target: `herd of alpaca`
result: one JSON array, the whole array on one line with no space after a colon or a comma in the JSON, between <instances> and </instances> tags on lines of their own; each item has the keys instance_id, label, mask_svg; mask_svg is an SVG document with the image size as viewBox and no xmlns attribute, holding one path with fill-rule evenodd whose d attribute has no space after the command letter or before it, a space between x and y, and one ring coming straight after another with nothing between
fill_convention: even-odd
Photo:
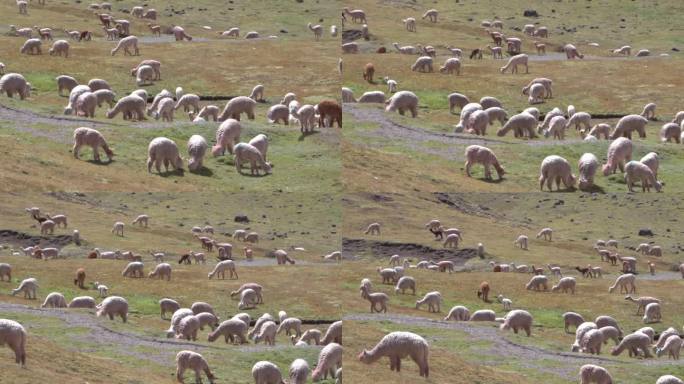
<instances>
[{"instance_id":1,"label":"herd of alpaca","mask_svg":"<svg viewBox=\"0 0 684 384\"><path fill-rule=\"evenodd\" d=\"M600 354L601 345L611 340L616 344L609 353L616 356L627 350L630 356L650 358L653 350L656 356L666 355L678 360L682 340L673 327L662 333L655 343L655 329L647 326L625 336L614 317L605 315L597 317L595 321L585 321L583 316L574 312L565 312L562 317L566 333L571 333L571 326L576 328L575 341L571 347L572 352ZM636 262L634 257L622 256L617 252L618 240L597 240L593 248L599 253L600 261L616 266L611 260L620 260L630 270L618 276L614 284L608 287L608 292L612 293L618 288L627 295L624 300L637 303L636 316L643 315L643 324L662 323L662 301L654 297L644 296L636 298L630 295L636 293L637 287ZM372 349L362 351L358 356L359 361L370 364L385 356L389 358L391 371L400 371L402 358L409 357L417 364L420 376L429 377L428 358L429 345L423 337L411 332L392 332L383 337ZM454 262L424 259L413 266L409 256L403 257L396 253L389 258L389 266L376 268L382 283L395 285L393 295L417 295L421 283L419 269L430 270L437 272L453 272ZM528 337L532 335L534 316L524 309L514 309L512 300L499 293L497 300L508 314L498 318L492 309L480 309L473 312L464 305L454 305L442 321L487 321L500 323L500 330L524 331ZM537 292L545 291L575 295L581 287L576 278L568 275L573 271L558 266L546 265L552 276L558 278L558 283L550 287L550 277L544 275L545 269L534 266L498 263L490 261L491 272L513 272L534 274L524 288ZM364 278L359 288L362 298L370 302L370 312L388 313L392 293L383 292L382 285L376 288L370 278ZM428 313L439 313L444 300L440 292L430 291L416 302L416 311L424 304L428 306ZM463 235L457 228L446 230L439 219L431 219L424 227L438 240L447 232L461 240ZM575 270L584 278L603 278L603 267L588 265L584 267L576 266ZM590 380L601 375L610 375L601 367L588 365L581 367L580 376ZM481 283L476 292L478 297L487 304L492 285L486 281ZM539 242L552 242L554 232L552 228L543 228L535 235ZM658 249L658 257L662 256L661 247L646 242L630 249L647 254L652 249ZM527 235L520 235L514 243L526 251L530 245ZM372 231L380 228L380 223L371 223L363 234L374 235ZM651 273L655 274L654 263L647 261ZM684 263L678 266L684 279ZM413 276L408 275L414 267L416 272ZM431 279L426 279L424 283L429 284ZM479 242L478 250L484 246ZM451 269L444 268L447 263Z\"/></svg>"},{"instance_id":2,"label":"herd of alpaca","mask_svg":"<svg viewBox=\"0 0 684 384\"><path fill-rule=\"evenodd\" d=\"M567 115L558 107L543 115L537 107L526 108L523 112L511 116L498 99L489 96L483 97L478 103L459 93L452 93L447 96L450 112L455 113L457 107L461 108L459 122L454 128L454 133L466 133L486 137L488 127L497 123L502 127L496 131L497 136L504 136L512 130L515 137L523 139L537 139L540 135L557 140L566 140L568 128L575 127L580 139L586 142L597 142L602 138L611 141L606 161L602 168L604 176L612 175L619 168L628 191L635 192L634 186L640 186L643 192L662 191L664 184L658 177L659 162L663 159L654 151L639 160L632 158L633 148L639 145L632 135L637 134L639 139L646 138L646 124L656 119L656 104L651 102L645 105L641 113L629 114L620 118L614 127L606 123L592 124L592 115L583 111L576 111L573 105L567 106ZM564 189L571 190L577 187L584 191L593 191L601 187L594 183L600 157L588 151L576 160L578 175L573 172L573 166L569 160L557 155L549 155L541 163L539 181L541 189ZM398 111L402 116L408 110L413 118L418 118L420 98L415 92L399 89L396 76L384 76L390 96L381 91L373 90L364 93L358 100L350 88L342 87L342 99L344 103L384 103L386 112ZM507 64L500 68L501 73L518 73L518 67L525 67L525 73L529 72L529 56L519 50L523 41L517 37L506 37L500 32L487 29L486 33L492 36L497 47L487 46L495 59L501 55L501 44L508 44L511 56ZM492 180L491 167L496 169L499 181L503 179L504 168L492 149L481 144L466 148L465 174L470 178L472 165L483 164L485 180ZM420 55L410 66L412 72L433 73L437 50L432 46L412 45L402 46L396 41L393 45L400 55ZM553 97L553 80L545 77L532 78L522 89L522 94L528 97L529 105L548 103ZM671 122L664 123L659 134L662 142L684 143L684 110L676 113ZM462 49L448 47L448 56L440 69L441 73L460 75L463 71ZM376 63L366 63L363 73L364 80L373 85L373 74L377 71L389 70ZM530 36L548 38L548 28L525 25L525 33ZM567 44L562 48L568 59L583 59L584 55L573 44ZM407 31L416 32L416 18L403 19ZM613 51L617 54L629 54L629 46ZM482 48L471 53L471 59L481 57ZM482 25L489 29L494 24L486 20ZM503 24L497 20L495 30ZM431 22L436 23L438 19L430 17ZM535 42L538 49L544 44ZM353 53L358 53L358 46Z\"/></svg>"},{"instance_id":3,"label":"herd of alpaca","mask_svg":"<svg viewBox=\"0 0 684 384\"><path fill-rule=\"evenodd\" d=\"M220 338L224 338L226 344L264 343L274 346L279 335L283 335L286 343L297 347L313 345L320 346L318 361L311 364L303 359L296 359L290 368L289 377L299 383L306 383L309 376L316 381L330 377L340 382L342 373L342 321L332 322L325 331L309 326L305 330L302 320L279 311L277 318L265 312L253 323L250 314L242 312L222 321L211 304L199 301L182 306L180 300L164 297L158 301L160 318L167 319L170 314L170 327L164 332L165 337L196 341L199 333L208 327L208 341L213 342ZM94 264L86 268L81 267L76 270L73 282L81 291L95 290L102 300L99 304L93 296L75 296L69 301L61 292L51 292L44 299L41 308L63 308L69 311L82 308L94 309L97 317L118 318L126 324L133 309L125 297L110 295L110 288L98 281L86 285L86 280L96 276L105 278ZM202 253L192 251L181 256L179 263L191 264L193 258L196 268L207 263L205 253L218 252L218 262L207 277L225 278L224 269L228 269L232 278L238 279L232 253L232 244L214 239L215 230L211 225L192 227L190 232L204 249ZM168 255L164 252L149 252L157 264L149 274L145 275L143 257L128 251L105 251L95 248L88 259L118 259L129 261L121 273L124 279L159 279L167 282L172 280L172 264L163 261ZM15 363L25 366L27 358L26 345L31 342L31 336L23 325L11 319L0 319L0 345L7 345L16 355ZM187 370L194 372L197 381L204 374L213 383L215 379L208 362L200 353L183 349L176 356L176 377L181 383ZM254 309L263 304L267 288L255 282L239 284L230 294L230 298L239 298L237 310ZM32 220L41 224L52 222L57 229L67 229L67 215L49 215L36 206L24 209ZM271 383L269 378L278 377L278 384L283 375L277 366L267 361L260 361L254 365L252 373L257 383ZM12 290L12 295L23 294L26 299L37 300L40 286L37 278L31 277L21 281L17 288ZM148 214L139 214L130 223L142 230L153 230L158 225ZM25 255L47 260L58 257L59 250L53 255L47 255L49 248L34 246L23 249ZM233 240L251 244L259 243L258 233L237 229L232 236ZM2 281L12 282L12 265L0 262L0 277ZM283 250L273 252L278 264L295 263L294 259ZM124 222L117 222L111 232L120 231L123 236ZM244 255L248 261L252 260L252 250ZM80 236L79 230L74 230L74 236ZM293 250L304 250L294 246ZM208 250L206 244L212 244Z\"/></svg>"}]
</instances>

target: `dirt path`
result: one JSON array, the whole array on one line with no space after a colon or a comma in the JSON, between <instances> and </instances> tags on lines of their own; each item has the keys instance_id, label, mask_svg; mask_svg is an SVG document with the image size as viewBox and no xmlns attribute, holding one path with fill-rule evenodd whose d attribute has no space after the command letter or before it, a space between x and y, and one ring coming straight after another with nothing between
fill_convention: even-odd
<instances>
[{"instance_id":1,"label":"dirt path","mask_svg":"<svg viewBox=\"0 0 684 384\"><path fill-rule=\"evenodd\" d=\"M265 347L256 345L234 346L221 346L221 342L214 345L206 345L173 339L157 338L114 330L104 325L110 320L102 318L97 318L94 313L70 312L63 310L34 308L16 304L0 303L0 318L12 313L26 315L56 318L62 320L68 328L78 327L88 329L89 332L72 336L73 338L90 344L95 343L115 348L117 353L141 359L162 365L173 365L176 353L181 350L188 349L201 352L209 350L218 351L245 352L263 352ZM284 349L290 345L281 343L268 349ZM78 352L97 352L97 347L91 350L81 348ZM164 330L160 330L161 335Z\"/></svg>"},{"instance_id":2,"label":"dirt path","mask_svg":"<svg viewBox=\"0 0 684 384\"><path fill-rule=\"evenodd\" d=\"M538 146L555 145L565 145L582 140L567 140L563 141L551 140L521 140L517 142L511 142L497 139L492 135L485 137L472 135L437 132L422 128L398 123L391 120L383 110L351 103L344 103L344 112L350 114L357 122L369 122L377 124L377 129L364 134L372 137L376 137L391 141L400 141L413 150L441 156L453 160L463 160L463 148L455 145L480 145L487 146L495 144ZM445 145L436 148L435 142Z\"/></svg>"},{"instance_id":3,"label":"dirt path","mask_svg":"<svg viewBox=\"0 0 684 384\"><path fill-rule=\"evenodd\" d=\"M360 239L342 238L342 252L344 257L349 258L353 255L364 254L369 253L378 258L385 259L392 255L397 254L408 258L415 263L421 260L449 260L460 266L464 265L468 260L477 256L477 250L472 248L462 248L457 250L442 248L437 249L425 245L410 243L399 243L384 241L379 241Z\"/></svg>"},{"instance_id":4,"label":"dirt path","mask_svg":"<svg viewBox=\"0 0 684 384\"><path fill-rule=\"evenodd\" d=\"M377 314L358 313L345 315L342 320L353 321L371 321L376 322L385 321L413 326L454 330L465 333L474 342L485 341L491 343L491 348L478 351L480 355L496 356L485 363L494 365L510 363L509 359L513 357L517 363L531 369L555 375L560 375L569 380L576 380L579 367L585 364L596 364L600 365L613 364L631 364L635 363L653 366L668 365L672 363L667 359L650 359L623 361L611 358L600 356L596 356L552 351L539 347L518 344L510 340L496 328L465 322L450 322L440 321L414 316L395 314Z\"/></svg>"}]
</instances>

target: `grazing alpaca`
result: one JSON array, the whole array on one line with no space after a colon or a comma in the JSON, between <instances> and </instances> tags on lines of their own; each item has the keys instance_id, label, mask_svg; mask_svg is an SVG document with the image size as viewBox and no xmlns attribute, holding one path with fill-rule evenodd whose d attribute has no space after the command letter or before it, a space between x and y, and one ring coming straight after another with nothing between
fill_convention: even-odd
<instances>
[{"instance_id":1,"label":"grazing alpaca","mask_svg":"<svg viewBox=\"0 0 684 384\"><path fill-rule=\"evenodd\" d=\"M480 61L483 57L483 52L481 49L477 48L473 50L470 55L470 59L480 59Z\"/></svg>"},{"instance_id":2,"label":"grazing alpaca","mask_svg":"<svg viewBox=\"0 0 684 384\"><path fill-rule=\"evenodd\" d=\"M380 224L378 223L373 223L369 225L364 233L367 234L373 235L374 234L380 235Z\"/></svg>"},{"instance_id":3,"label":"grazing alpaca","mask_svg":"<svg viewBox=\"0 0 684 384\"><path fill-rule=\"evenodd\" d=\"M374 66L372 63L367 63L364 69L363 75L363 79L367 81L369 82L367 83L373 83L373 76L375 71Z\"/></svg>"},{"instance_id":4,"label":"grazing alpaca","mask_svg":"<svg viewBox=\"0 0 684 384\"><path fill-rule=\"evenodd\" d=\"M399 372L401 365L401 359L410 356L413 361L418 365L421 377L427 378L429 374L428 358L429 354L429 346L425 339L418 335L408 332L392 332L382 338L380 342L371 350L364 350L358 355L358 359L365 364L370 364L385 356L389 357L391 370Z\"/></svg>"},{"instance_id":5,"label":"grazing alpaca","mask_svg":"<svg viewBox=\"0 0 684 384\"><path fill-rule=\"evenodd\" d=\"M77 269L76 278L74 281L74 285L78 285L79 288L84 289L85 289L84 284L86 275L85 272L86 271L82 268Z\"/></svg>"},{"instance_id":6,"label":"grazing alpaca","mask_svg":"<svg viewBox=\"0 0 684 384\"><path fill-rule=\"evenodd\" d=\"M592 277L593 277L592 275L589 267L583 268L576 266L575 269L581 273L585 278Z\"/></svg>"},{"instance_id":7,"label":"grazing alpaca","mask_svg":"<svg viewBox=\"0 0 684 384\"><path fill-rule=\"evenodd\" d=\"M489 302L488 298L489 290L490 292L490 287L488 282L485 281L480 284L480 288L477 292L478 298L483 298L481 299L485 302Z\"/></svg>"}]
</instances>

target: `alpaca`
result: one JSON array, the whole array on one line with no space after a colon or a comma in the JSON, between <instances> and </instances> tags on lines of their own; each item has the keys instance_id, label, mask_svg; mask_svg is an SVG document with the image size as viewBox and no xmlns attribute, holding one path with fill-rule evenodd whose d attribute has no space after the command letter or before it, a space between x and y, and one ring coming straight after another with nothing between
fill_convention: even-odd
<instances>
[{"instance_id":1,"label":"alpaca","mask_svg":"<svg viewBox=\"0 0 684 384\"><path fill-rule=\"evenodd\" d=\"M373 235L380 235L380 227L381 227L380 223L370 223L364 233L366 234Z\"/></svg>"},{"instance_id":2,"label":"alpaca","mask_svg":"<svg viewBox=\"0 0 684 384\"><path fill-rule=\"evenodd\" d=\"M520 65L525 66L526 69L525 74L529 73L528 62L528 55L524 54L517 54L519 55L512 56L509 60L506 65L500 68L500 72L503 74L510 68L512 73L518 73L517 67Z\"/></svg>"},{"instance_id":3,"label":"alpaca","mask_svg":"<svg viewBox=\"0 0 684 384\"><path fill-rule=\"evenodd\" d=\"M609 293L612 293L619 284L620 288L620 294L624 290L626 294L632 293L636 293L636 287L635 283L636 279L636 276L632 274L623 274L618 277L613 285L609 287Z\"/></svg>"},{"instance_id":4,"label":"alpaca","mask_svg":"<svg viewBox=\"0 0 684 384\"><path fill-rule=\"evenodd\" d=\"M429 354L429 346L425 339L418 335L408 332L392 332L382 338L378 344L370 350L364 350L358 355L358 359L365 364L370 364L385 356L389 357L391 370L399 372L401 367L401 359L410 356L413 361L418 365L421 377L427 378L429 374L428 358Z\"/></svg>"},{"instance_id":5,"label":"alpaca","mask_svg":"<svg viewBox=\"0 0 684 384\"><path fill-rule=\"evenodd\" d=\"M490 286L488 282L484 281L480 284L480 287L477 293L478 298L481 298L484 302L489 303L488 296L490 290Z\"/></svg>"},{"instance_id":6,"label":"alpaca","mask_svg":"<svg viewBox=\"0 0 684 384\"><path fill-rule=\"evenodd\" d=\"M373 83L373 77L375 70L374 65L371 63L367 63L364 68L363 77L363 79L367 81L369 83Z\"/></svg>"},{"instance_id":7,"label":"alpaca","mask_svg":"<svg viewBox=\"0 0 684 384\"><path fill-rule=\"evenodd\" d=\"M82 146L86 145L92 147L94 161L99 162L101 161L98 149L102 147L106 154L109 162L111 162L114 155L113 151L109 147L101 133L94 129L84 127L76 128L73 135L74 139L74 145L72 151L73 155L77 160L79 157L79 151Z\"/></svg>"}]
</instances>

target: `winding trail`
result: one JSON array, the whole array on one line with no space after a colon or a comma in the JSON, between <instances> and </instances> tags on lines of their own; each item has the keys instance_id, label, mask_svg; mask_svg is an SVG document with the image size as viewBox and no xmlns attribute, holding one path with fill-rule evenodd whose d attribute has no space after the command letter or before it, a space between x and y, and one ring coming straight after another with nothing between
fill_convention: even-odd
<instances>
[{"instance_id":1,"label":"winding trail","mask_svg":"<svg viewBox=\"0 0 684 384\"><path fill-rule=\"evenodd\" d=\"M540 347L519 344L510 340L497 328L469 322L449 322L414 316L398 314L379 314L356 313L343 315L343 320L350 321L368 321L377 322L384 321L398 324L436 329L446 329L462 332L466 335L475 343L484 341L491 343L491 346L478 350L478 354L484 356L493 356L485 362L492 365L509 364L512 357L517 363L527 368L555 375L559 375L569 380L576 380L578 370L581 365L588 364L604 365L609 364L623 366L636 363L651 366L662 366L678 364L668 359L645 359L625 361L607 357L609 348L604 348L602 356L587 355L574 353L553 351ZM553 362L552 366L548 362Z\"/></svg>"},{"instance_id":2,"label":"winding trail","mask_svg":"<svg viewBox=\"0 0 684 384\"><path fill-rule=\"evenodd\" d=\"M537 146L547 146L566 145L583 142L581 139L551 140L526 140L508 141L497 139L496 135L482 136L438 132L427 129L395 122L390 119L384 110L352 103L344 103L343 109L345 113L351 115L356 122L369 122L377 124L377 128L371 131L362 133L362 135L381 138L385 141L400 141L411 149L424 153L428 153L441 156L448 159L463 160L463 148L453 145L479 145L488 146L494 144ZM433 142L438 142L444 146L436 147Z\"/></svg>"},{"instance_id":3,"label":"winding trail","mask_svg":"<svg viewBox=\"0 0 684 384\"><path fill-rule=\"evenodd\" d=\"M240 353L260 352L285 349L293 346L286 343L280 343L271 347L251 344L240 346L224 346L222 342L211 345L173 339L151 337L112 329L106 326L109 320L104 318L97 318L93 309L86 312L82 310L46 309L10 303L0 303L0 317L4 317L10 314L20 314L25 315L56 318L62 320L68 328L86 328L88 332L71 335L72 339L90 344L103 345L115 349L117 353L159 364L169 366L174 365L175 354L183 348L200 352L205 351ZM101 348L79 348L78 351L84 353L101 351ZM158 332L163 335L164 330ZM29 327L29 336L31 331Z\"/></svg>"}]
</instances>

